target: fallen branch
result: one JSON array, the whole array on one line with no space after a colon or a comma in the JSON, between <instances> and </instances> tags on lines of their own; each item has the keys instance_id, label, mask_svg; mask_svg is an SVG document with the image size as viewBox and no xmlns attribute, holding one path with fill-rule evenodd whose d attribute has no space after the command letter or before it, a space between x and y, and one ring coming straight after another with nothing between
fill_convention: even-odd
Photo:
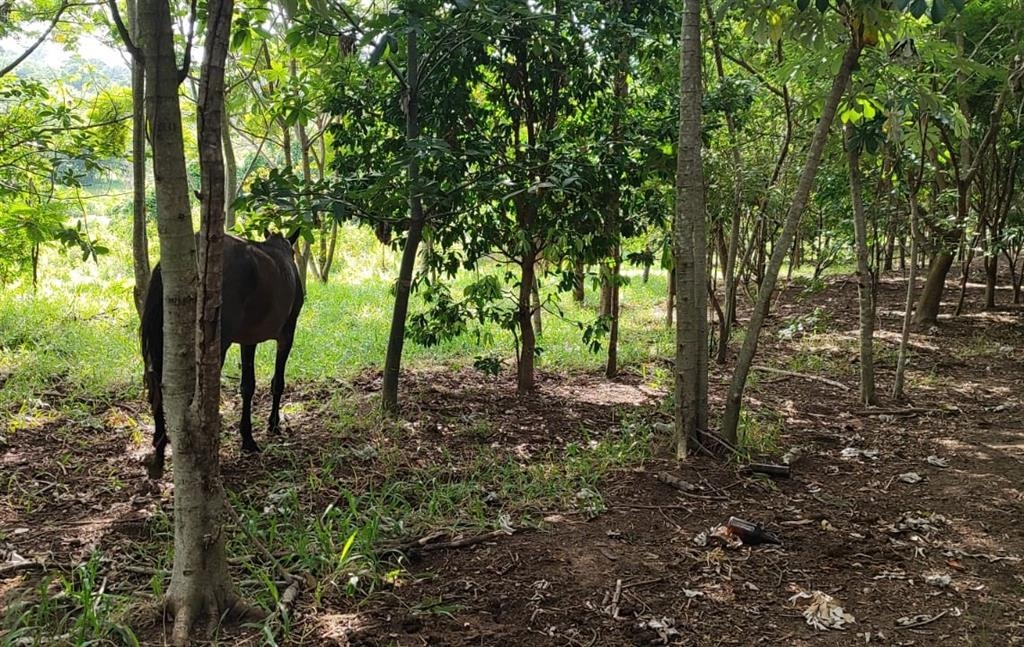
<instances>
[{"instance_id":1,"label":"fallen branch","mask_svg":"<svg viewBox=\"0 0 1024 647\"><path fill-rule=\"evenodd\" d=\"M921 408L910 407L906 408L892 408L886 409L880 408L864 409L852 411L853 415L862 416L878 416L882 415L911 417L934 413L952 413L952 411L946 411L942 409L930 408Z\"/></svg>"},{"instance_id":2,"label":"fallen branch","mask_svg":"<svg viewBox=\"0 0 1024 647\"><path fill-rule=\"evenodd\" d=\"M447 542L441 542L426 544L420 548L421 551L426 552L467 547L512 534L517 531L513 529L508 530L500 529L485 534L467 537Z\"/></svg>"},{"instance_id":3,"label":"fallen branch","mask_svg":"<svg viewBox=\"0 0 1024 647\"><path fill-rule=\"evenodd\" d=\"M756 474L763 474L783 478L787 478L791 476L790 465L763 464L759 463L752 463L742 468L744 471Z\"/></svg>"},{"instance_id":4,"label":"fallen branch","mask_svg":"<svg viewBox=\"0 0 1024 647\"><path fill-rule=\"evenodd\" d=\"M818 376L800 373L759 365L755 365L750 368L759 371L804 379L821 382L845 391L851 391L850 387L840 382Z\"/></svg>"},{"instance_id":5,"label":"fallen branch","mask_svg":"<svg viewBox=\"0 0 1024 647\"><path fill-rule=\"evenodd\" d=\"M906 624L897 624L897 629L909 629L923 626L931 623L943 617L949 613L949 609L940 612L934 616L925 618L919 621Z\"/></svg>"},{"instance_id":6,"label":"fallen branch","mask_svg":"<svg viewBox=\"0 0 1024 647\"><path fill-rule=\"evenodd\" d=\"M653 476L658 480L684 492L691 493L697 490L696 486L667 472L659 472Z\"/></svg>"},{"instance_id":7,"label":"fallen branch","mask_svg":"<svg viewBox=\"0 0 1024 647\"><path fill-rule=\"evenodd\" d=\"M23 571L32 570L45 570L46 566L41 563L33 561L23 561L25 562L9 563L0 565L0 580L17 574Z\"/></svg>"},{"instance_id":8,"label":"fallen branch","mask_svg":"<svg viewBox=\"0 0 1024 647\"><path fill-rule=\"evenodd\" d=\"M697 494L695 492L698 488L694 485L667 472L660 472L653 475L655 479L676 488L682 495L692 498L710 500L727 500L729 497Z\"/></svg>"}]
</instances>

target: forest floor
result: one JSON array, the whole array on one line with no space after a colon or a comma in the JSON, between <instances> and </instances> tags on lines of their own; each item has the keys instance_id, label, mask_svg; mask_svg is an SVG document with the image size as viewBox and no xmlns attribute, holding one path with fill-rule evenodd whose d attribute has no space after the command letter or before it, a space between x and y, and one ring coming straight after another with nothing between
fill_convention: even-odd
<instances>
[{"instance_id":1,"label":"forest floor","mask_svg":"<svg viewBox=\"0 0 1024 647\"><path fill-rule=\"evenodd\" d=\"M854 645L1024 645L1024 428L1021 393L1024 370L1024 310L981 311L981 286L970 284L965 314L914 333L906 402L890 400L905 282L891 276L880 283L877 343L880 407L868 409L858 403L856 282L840 276L814 290L792 285L779 296L756 363L839 383L756 370L745 400L744 429L760 449L749 457L774 462L792 458L789 479L744 474L739 463L700 457L675 463L667 434L654 423L666 423L667 367L629 368L614 381L592 374L541 373L537 394L517 399L511 377L488 378L470 370L420 369L405 376L403 421L389 426L373 415L380 375L367 372L352 382L297 385L286 394L289 430L283 439L257 437L267 450L257 458L239 456L236 433L225 433L223 469L228 491L253 529L289 505L312 512L262 529L263 543L295 573L314 563L317 586L301 591L284 624L223 630L219 644L265 644L268 634L287 645ZM54 625L56 642L76 642L86 623L103 624L104 592L139 601L162 591L170 550L170 476L159 487L147 482L139 460L148 446L138 427L144 404L114 396L92 402L61 403L59 384L0 433L0 603L8 607L8 628L38 626L61 608L77 610L75 618ZM353 528L376 524L376 553L354 556L336 536L338 555L302 560L304 532L315 544L337 509L350 511ZM243 592L273 588L273 573L237 527L229 546ZM778 536L782 544L732 547L701 539L732 516L755 521ZM388 490L417 513L416 523L361 509L369 494L402 476L420 480L420 490ZM151 606L135 602L123 618L143 644L163 644L165 633ZM850 615L842 629L810 627L804 613L823 593ZM578 461L589 452L604 452L542 493L530 488L559 469L550 458ZM712 408L719 413L732 367L712 368ZM453 484L505 460L509 465L459 491ZM694 487L687 492L659 477L666 472ZM234 396L226 396L226 426L234 426ZM817 608L829 618L844 617L826 601ZM517 487L502 482L503 475L527 475ZM344 416L326 414L343 399L349 408ZM460 491L477 522L460 511ZM440 488L451 494L450 501L429 499ZM460 539L467 545L444 548L434 544Z\"/></svg>"}]
</instances>

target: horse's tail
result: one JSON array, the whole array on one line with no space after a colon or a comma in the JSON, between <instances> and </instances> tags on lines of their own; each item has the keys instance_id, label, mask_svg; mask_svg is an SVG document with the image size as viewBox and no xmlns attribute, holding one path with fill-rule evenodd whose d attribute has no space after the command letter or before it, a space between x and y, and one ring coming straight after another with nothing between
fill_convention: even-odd
<instances>
[{"instance_id":1,"label":"horse's tail","mask_svg":"<svg viewBox=\"0 0 1024 647\"><path fill-rule=\"evenodd\" d=\"M142 312L140 332L141 340L141 348L146 374L146 383L151 393L159 383L162 373L163 329L163 291L161 270L158 263L152 273Z\"/></svg>"}]
</instances>

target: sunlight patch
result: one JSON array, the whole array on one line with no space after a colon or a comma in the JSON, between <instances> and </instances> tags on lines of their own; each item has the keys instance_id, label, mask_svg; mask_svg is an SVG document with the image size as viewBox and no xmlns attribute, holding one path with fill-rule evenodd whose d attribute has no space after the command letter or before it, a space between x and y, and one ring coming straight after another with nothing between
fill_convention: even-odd
<instances>
[{"instance_id":1,"label":"sunlight patch","mask_svg":"<svg viewBox=\"0 0 1024 647\"><path fill-rule=\"evenodd\" d=\"M350 644L349 637L369 627L368 623L358 614L323 614L317 616L316 621L321 630L320 638L333 641L335 645L346 646Z\"/></svg>"}]
</instances>

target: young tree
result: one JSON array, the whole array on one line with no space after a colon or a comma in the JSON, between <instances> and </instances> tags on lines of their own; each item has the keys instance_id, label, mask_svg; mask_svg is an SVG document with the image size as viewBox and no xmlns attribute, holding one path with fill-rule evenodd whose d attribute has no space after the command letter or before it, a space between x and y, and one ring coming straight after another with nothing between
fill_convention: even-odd
<instances>
[{"instance_id":1,"label":"young tree","mask_svg":"<svg viewBox=\"0 0 1024 647\"><path fill-rule=\"evenodd\" d=\"M196 626L205 623L211 630L224 614L239 615L249 610L238 598L228 572L222 516L225 501L219 470L220 300L224 209L223 172L220 144L223 109L223 73L231 22L232 0L212 0L207 5L205 52L200 85L200 116L202 221L199 242L199 269L197 274L196 240L193 234L178 89L185 72L177 68L172 20L168 0L138 0L139 44L146 66L146 113L153 144L153 159L164 296L163 403L173 450L175 523L174 563L164 607L174 616L172 642L176 645L188 644Z\"/></svg>"},{"instance_id":2,"label":"young tree","mask_svg":"<svg viewBox=\"0 0 1024 647\"><path fill-rule=\"evenodd\" d=\"M677 195L672 237L677 301L675 370L676 430L677 458L685 458L690 442L707 429L708 352L707 333L707 288L704 177L703 173L701 128L702 116L702 56L700 26L700 0L685 0L681 21L679 131L677 158Z\"/></svg>"},{"instance_id":3,"label":"young tree","mask_svg":"<svg viewBox=\"0 0 1024 647\"><path fill-rule=\"evenodd\" d=\"M833 119L864 45L864 25L848 6L840 5L846 9L841 15L849 30L849 38L840 64L824 102L819 120L813 134L801 174L781 232L774 245L750 320L742 348L738 356L726 403L721 432L725 440L734 445L736 441L743 393L756 349L759 335L771 303L771 298L784 258L788 253L812 188Z\"/></svg>"}]
</instances>

